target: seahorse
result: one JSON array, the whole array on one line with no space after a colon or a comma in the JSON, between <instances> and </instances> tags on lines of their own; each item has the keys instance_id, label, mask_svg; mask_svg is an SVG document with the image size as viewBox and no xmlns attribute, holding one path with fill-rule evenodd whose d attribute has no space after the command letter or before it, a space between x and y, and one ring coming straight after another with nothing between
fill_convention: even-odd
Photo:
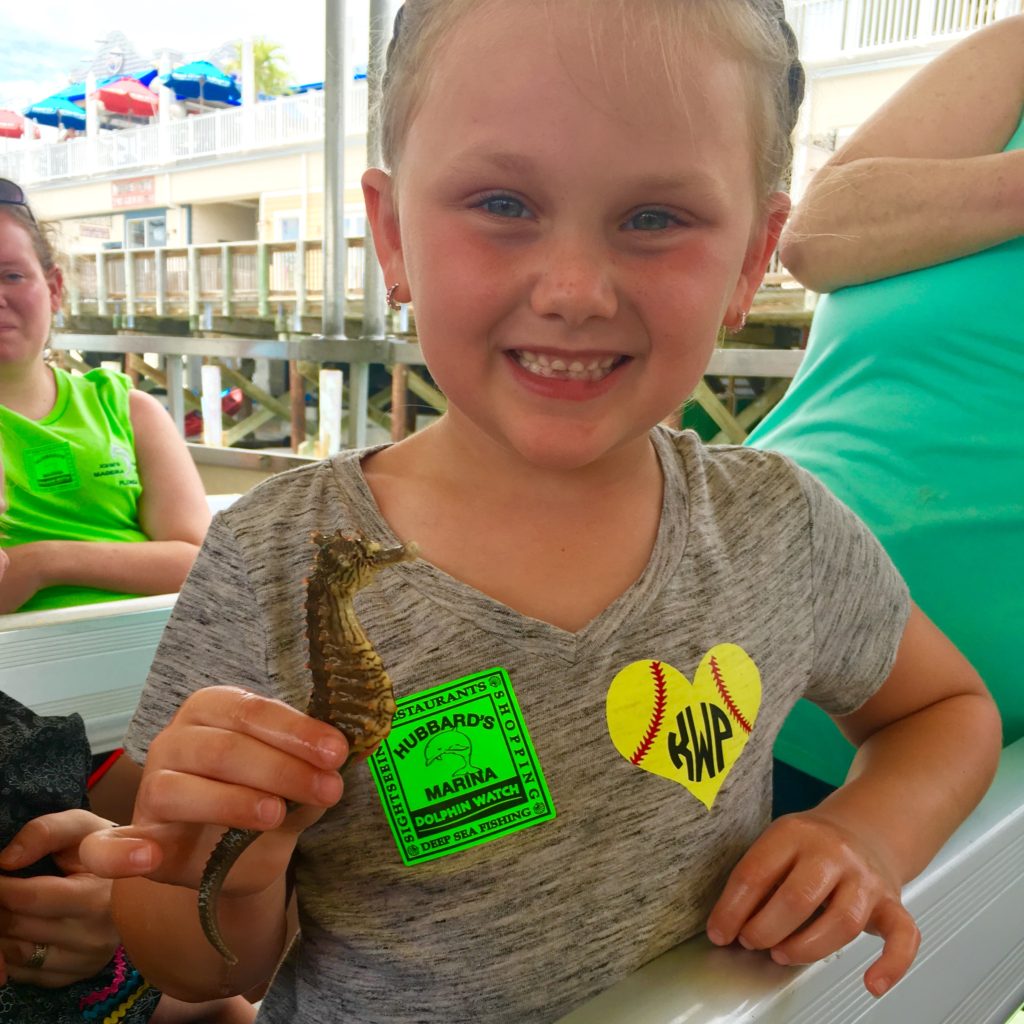
<instances>
[{"instance_id":1,"label":"seahorse","mask_svg":"<svg viewBox=\"0 0 1024 1024\"><path fill-rule=\"evenodd\" d=\"M353 601L355 594L370 583L382 568L418 557L418 547L412 542L392 548L338 531L328 537L317 531L310 536L317 549L306 586L307 638L312 686L306 714L335 726L349 741L349 756L341 770L343 775L353 762L353 756L373 749L387 735L396 709L393 688L380 657L356 617ZM229 871L242 852L263 833L258 831L230 827L222 836L205 865L198 893L199 917L205 936L231 966L239 962L220 935L215 906ZM298 805L288 802L289 812Z\"/></svg>"}]
</instances>

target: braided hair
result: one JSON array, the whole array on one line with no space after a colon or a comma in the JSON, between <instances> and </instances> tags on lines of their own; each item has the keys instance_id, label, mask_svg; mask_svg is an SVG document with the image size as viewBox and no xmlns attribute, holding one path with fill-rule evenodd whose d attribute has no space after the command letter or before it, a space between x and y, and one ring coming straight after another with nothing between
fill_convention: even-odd
<instances>
[{"instance_id":1,"label":"braided hair","mask_svg":"<svg viewBox=\"0 0 1024 1024\"><path fill-rule=\"evenodd\" d=\"M805 87L805 75L799 59L796 36L786 19L783 0L649 0L650 6L682 19L689 29L704 27L747 68L755 136L757 175L763 194L787 185L792 161L792 137ZM388 49L379 107L374 113L379 120L384 166L396 172L404 136L432 70L432 53L464 14L490 0L406 0L397 12ZM619 0L621 11L635 10L639 0ZM546 0L555 4L565 0Z\"/></svg>"}]
</instances>

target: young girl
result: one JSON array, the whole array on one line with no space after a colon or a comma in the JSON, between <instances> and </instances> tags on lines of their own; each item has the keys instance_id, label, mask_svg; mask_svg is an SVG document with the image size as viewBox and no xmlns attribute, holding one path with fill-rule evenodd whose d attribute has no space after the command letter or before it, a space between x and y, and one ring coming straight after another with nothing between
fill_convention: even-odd
<instances>
[{"instance_id":1,"label":"young girl","mask_svg":"<svg viewBox=\"0 0 1024 1024\"><path fill-rule=\"evenodd\" d=\"M10 507L0 520L9 566L0 587L0 614L108 600L127 595L176 592L192 564L210 518L199 476L170 417L156 399L130 388L129 378L100 368L80 377L49 366L44 359L53 315L61 305L63 281L52 245L29 209L23 190L13 182L0 178L0 453L6 470Z\"/></svg>"},{"instance_id":2,"label":"young girl","mask_svg":"<svg viewBox=\"0 0 1024 1024\"><path fill-rule=\"evenodd\" d=\"M414 300L423 355L450 402L442 421L399 444L355 452L269 481L216 519L169 624L130 736L130 754L145 765L133 826L88 840L89 864L115 877L115 913L132 955L168 992L192 998L245 989L273 973L287 940L285 908L294 886L301 927L261 1006L260 1020L279 1022L550 1022L705 926L713 942L768 950L780 964L819 960L867 929L886 942L865 983L880 995L908 969L919 938L899 894L985 791L998 755L998 719L975 673L912 604L898 576L867 530L810 478L780 457L744 449L705 450L694 437L657 426L699 382L721 325L738 325L753 297L788 208L775 188L785 169L801 79L779 4L729 0L409 0L391 47L382 116L388 171L368 170L363 186L380 258L395 301ZM390 673L400 705L391 734L371 760L338 777L348 747L338 732L302 714L309 688L304 604L313 529L358 531L385 544L417 540L423 558L387 569L356 599L357 614ZM849 784L816 810L768 825L772 742L789 708L804 694L825 706L862 749ZM195 890L210 850L227 824L266 831L230 873L218 907L221 932L240 962L231 968L199 931Z\"/></svg>"}]
</instances>

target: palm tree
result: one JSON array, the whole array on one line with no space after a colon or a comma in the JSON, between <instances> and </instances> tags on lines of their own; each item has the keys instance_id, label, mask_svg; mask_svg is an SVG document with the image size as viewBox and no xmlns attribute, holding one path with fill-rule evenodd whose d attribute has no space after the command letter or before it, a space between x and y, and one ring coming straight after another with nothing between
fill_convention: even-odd
<instances>
[{"instance_id":1,"label":"palm tree","mask_svg":"<svg viewBox=\"0 0 1024 1024\"><path fill-rule=\"evenodd\" d=\"M281 46L263 37L255 37L252 41L255 84L256 94L273 95L283 95L290 91L291 75ZM235 47L236 57L226 67L227 71L239 77L242 72L242 45L240 41Z\"/></svg>"}]
</instances>

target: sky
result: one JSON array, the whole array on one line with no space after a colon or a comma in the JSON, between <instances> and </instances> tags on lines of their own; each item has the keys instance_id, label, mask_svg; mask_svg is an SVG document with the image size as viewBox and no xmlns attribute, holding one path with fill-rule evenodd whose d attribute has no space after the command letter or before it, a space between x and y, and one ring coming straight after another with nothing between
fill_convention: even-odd
<instances>
[{"instance_id":1,"label":"sky","mask_svg":"<svg viewBox=\"0 0 1024 1024\"><path fill-rule=\"evenodd\" d=\"M324 0L106 0L85 0L76 4L61 0L33 0L25 4L4 3L3 30L0 34L0 107L20 110L66 86L71 70L97 56L101 41L112 31L122 31L140 55L147 56L164 47L181 52L188 57L199 57L240 38L246 29L279 45L296 84L323 80L324 63Z\"/></svg>"}]
</instances>

